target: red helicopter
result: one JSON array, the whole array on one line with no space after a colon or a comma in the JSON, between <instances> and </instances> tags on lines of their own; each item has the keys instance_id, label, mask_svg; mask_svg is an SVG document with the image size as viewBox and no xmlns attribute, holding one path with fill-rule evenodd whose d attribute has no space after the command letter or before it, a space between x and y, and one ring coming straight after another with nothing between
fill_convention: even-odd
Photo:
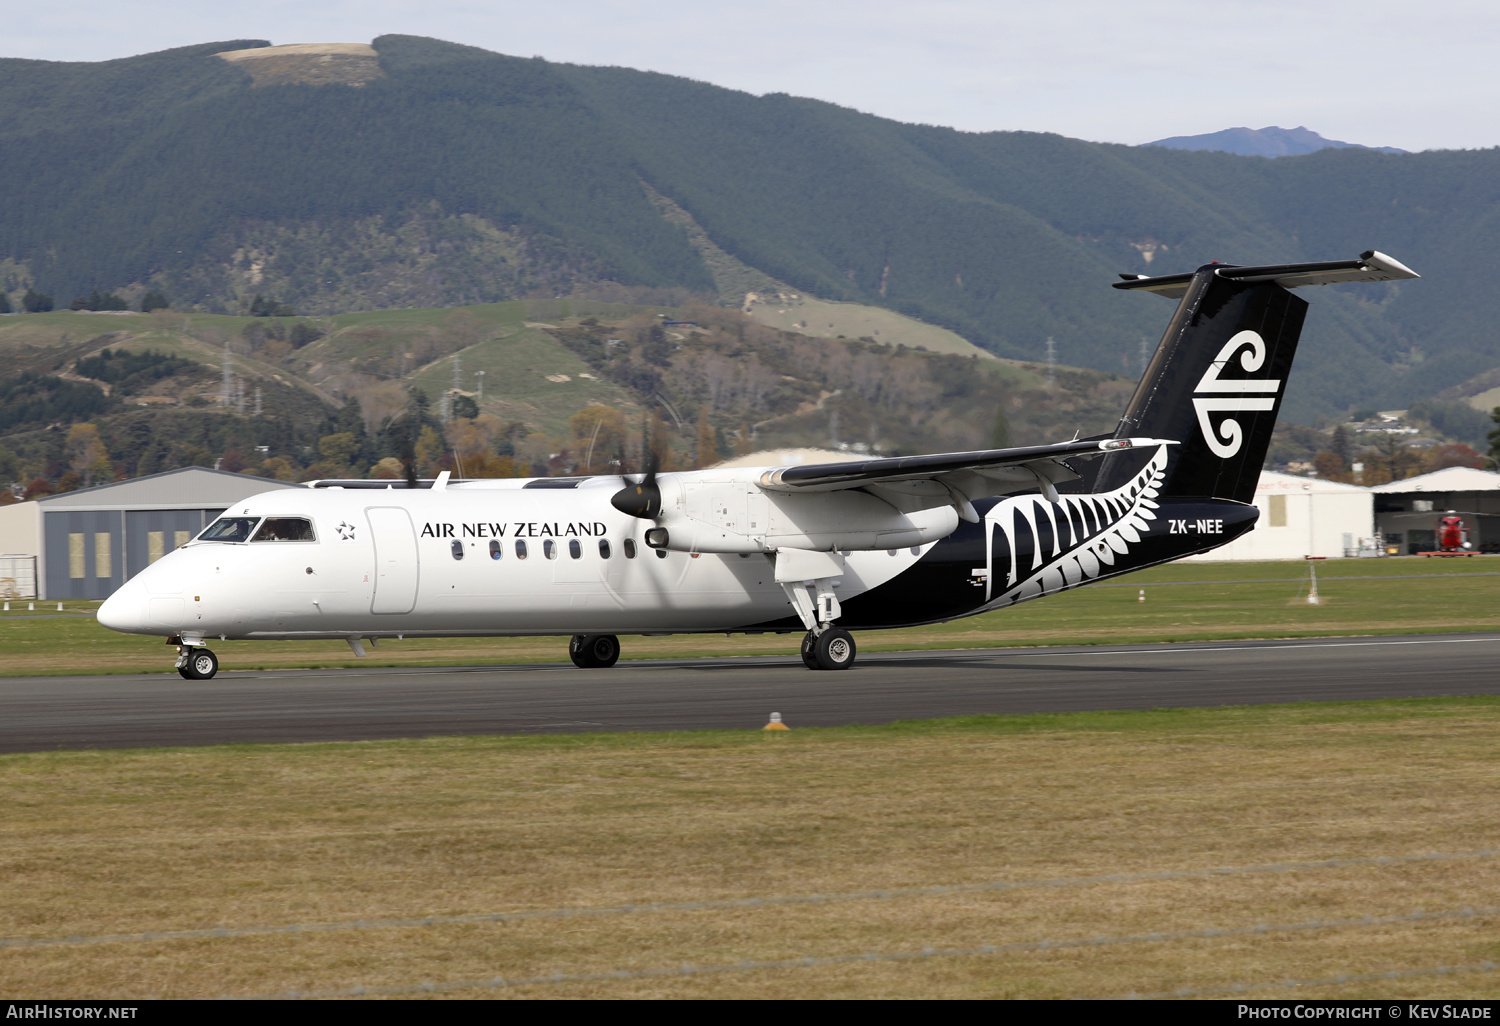
<instances>
[{"instance_id":1,"label":"red helicopter","mask_svg":"<svg viewBox=\"0 0 1500 1026\"><path fill-rule=\"evenodd\" d=\"M1472 549L1472 544L1469 540L1465 521L1454 511L1450 510L1436 522L1435 530L1437 550L1423 553L1424 556L1471 556L1476 554Z\"/></svg>"}]
</instances>

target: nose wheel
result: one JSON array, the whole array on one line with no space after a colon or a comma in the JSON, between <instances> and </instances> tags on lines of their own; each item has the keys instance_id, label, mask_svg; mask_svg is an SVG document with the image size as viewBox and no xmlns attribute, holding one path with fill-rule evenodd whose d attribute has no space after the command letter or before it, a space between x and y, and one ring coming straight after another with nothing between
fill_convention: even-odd
<instances>
[{"instance_id":1,"label":"nose wheel","mask_svg":"<svg viewBox=\"0 0 1500 1026\"><path fill-rule=\"evenodd\" d=\"M207 680L214 677L218 669L218 661L214 653L205 648L184 647L176 665L177 670L183 678L191 680Z\"/></svg>"},{"instance_id":2,"label":"nose wheel","mask_svg":"<svg viewBox=\"0 0 1500 1026\"><path fill-rule=\"evenodd\" d=\"M840 628L831 627L816 635L810 632L804 637L801 647L801 653L804 664L810 669L825 670L843 670L852 665L858 652L852 634Z\"/></svg>"},{"instance_id":3,"label":"nose wheel","mask_svg":"<svg viewBox=\"0 0 1500 1026\"><path fill-rule=\"evenodd\" d=\"M576 635L571 638L569 646L569 655L575 665L581 668L606 668L614 665L620 656L621 648L618 638L612 635Z\"/></svg>"}]
</instances>

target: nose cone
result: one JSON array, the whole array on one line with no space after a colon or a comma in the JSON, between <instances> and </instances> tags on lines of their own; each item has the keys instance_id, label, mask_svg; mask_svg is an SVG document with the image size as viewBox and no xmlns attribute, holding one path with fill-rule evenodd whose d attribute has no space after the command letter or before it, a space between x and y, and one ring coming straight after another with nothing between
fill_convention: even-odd
<instances>
[{"instance_id":1,"label":"nose cone","mask_svg":"<svg viewBox=\"0 0 1500 1026\"><path fill-rule=\"evenodd\" d=\"M129 581L105 600L95 615L100 624L109 629L125 633L145 633L147 590L135 581Z\"/></svg>"}]
</instances>

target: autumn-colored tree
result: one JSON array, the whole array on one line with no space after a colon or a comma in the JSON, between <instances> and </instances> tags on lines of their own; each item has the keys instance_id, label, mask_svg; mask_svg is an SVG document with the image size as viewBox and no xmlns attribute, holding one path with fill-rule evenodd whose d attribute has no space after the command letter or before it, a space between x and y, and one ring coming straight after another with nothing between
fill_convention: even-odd
<instances>
[{"instance_id":1,"label":"autumn-colored tree","mask_svg":"<svg viewBox=\"0 0 1500 1026\"><path fill-rule=\"evenodd\" d=\"M84 486L91 485L96 477L100 480L109 480L113 473L113 468L109 461L96 425L86 422L73 425L68 434L65 445L69 465Z\"/></svg>"},{"instance_id":2,"label":"autumn-colored tree","mask_svg":"<svg viewBox=\"0 0 1500 1026\"><path fill-rule=\"evenodd\" d=\"M1431 447L1422 458L1422 472L1431 472L1452 467L1466 467L1483 470L1486 462L1484 457L1471 447L1462 443L1452 443Z\"/></svg>"},{"instance_id":3,"label":"autumn-colored tree","mask_svg":"<svg viewBox=\"0 0 1500 1026\"><path fill-rule=\"evenodd\" d=\"M623 413L615 408L595 403L569 418L569 423L573 438L572 449L582 457L578 465L578 472L586 474L599 473L608 466L609 461L623 447L626 431L626 421Z\"/></svg>"},{"instance_id":4,"label":"autumn-colored tree","mask_svg":"<svg viewBox=\"0 0 1500 1026\"><path fill-rule=\"evenodd\" d=\"M388 457L382 459L370 468L369 477L382 480L399 480L404 477L404 468L401 461L395 457Z\"/></svg>"},{"instance_id":5,"label":"autumn-colored tree","mask_svg":"<svg viewBox=\"0 0 1500 1026\"><path fill-rule=\"evenodd\" d=\"M82 485L82 477L77 471L69 470L58 480L57 493L64 493L76 490Z\"/></svg>"},{"instance_id":6,"label":"autumn-colored tree","mask_svg":"<svg viewBox=\"0 0 1500 1026\"><path fill-rule=\"evenodd\" d=\"M486 453L478 459L472 469L466 461L465 468L471 476L482 478L510 478L530 476L530 468L521 464L511 456Z\"/></svg>"},{"instance_id":7,"label":"autumn-colored tree","mask_svg":"<svg viewBox=\"0 0 1500 1026\"><path fill-rule=\"evenodd\" d=\"M1345 469L1344 462L1337 453L1330 450L1322 450L1315 455L1313 461L1317 474L1321 478L1329 480L1338 480L1344 473Z\"/></svg>"},{"instance_id":8,"label":"autumn-colored tree","mask_svg":"<svg viewBox=\"0 0 1500 1026\"><path fill-rule=\"evenodd\" d=\"M219 460L218 469L234 473L238 473L247 469L248 465L239 451L232 449L225 453L223 457Z\"/></svg>"},{"instance_id":9,"label":"autumn-colored tree","mask_svg":"<svg viewBox=\"0 0 1500 1026\"><path fill-rule=\"evenodd\" d=\"M421 430L416 443L413 462L418 475L424 477L433 477L439 471L439 462L447 448L441 434L429 425L424 425Z\"/></svg>"},{"instance_id":10,"label":"autumn-colored tree","mask_svg":"<svg viewBox=\"0 0 1500 1026\"><path fill-rule=\"evenodd\" d=\"M284 457L275 456L268 458L261 463L259 470L259 476L285 481L296 481L298 477L298 470Z\"/></svg>"},{"instance_id":11,"label":"autumn-colored tree","mask_svg":"<svg viewBox=\"0 0 1500 1026\"><path fill-rule=\"evenodd\" d=\"M31 481L26 487L23 494L23 500L30 500L44 496L53 494L54 490L51 482L45 478L38 476Z\"/></svg>"},{"instance_id":12,"label":"autumn-colored tree","mask_svg":"<svg viewBox=\"0 0 1500 1026\"><path fill-rule=\"evenodd\" d=\"M359 447L358 438L351 432L339 432L320 437L318 444L318 450L324 461L343 472L348 467Z\"/></svg>"}]
</instances>

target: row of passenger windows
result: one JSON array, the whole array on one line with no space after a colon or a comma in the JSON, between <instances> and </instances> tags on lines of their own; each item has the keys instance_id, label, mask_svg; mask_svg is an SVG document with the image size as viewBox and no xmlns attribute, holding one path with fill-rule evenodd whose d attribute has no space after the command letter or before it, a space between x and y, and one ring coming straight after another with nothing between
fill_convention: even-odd
<instances>
[{"instance_id":1,"label":"row of passenger windows","mask_svg":"<svg viewBox=\"0 0 1500 1026\"><path fill-rule=\"evenodd\" d=\"M545 559L558 559L563 543L553 539L542 539L541 552ZM569 539L566 544L569 557L576 560L582 558L584 553L583 542L578 539ZM528 542L522 538L513 541L514 557L520 560L526 560L530 553ZM488 544L490 559L499 560L504 556L505 543L499 540L491 540ZM633 539L627 538L622 543L624 558L633 559L637 557L637 545ZM599 558L610 559L613 553L610 542L606 539L598 539L597 544ZM451 543L452 558L460 561L465 555L465 547L463 542L456 540ZM666 550L655 550L658 558L667 558Z\"/></svg>"}]
</instances>

